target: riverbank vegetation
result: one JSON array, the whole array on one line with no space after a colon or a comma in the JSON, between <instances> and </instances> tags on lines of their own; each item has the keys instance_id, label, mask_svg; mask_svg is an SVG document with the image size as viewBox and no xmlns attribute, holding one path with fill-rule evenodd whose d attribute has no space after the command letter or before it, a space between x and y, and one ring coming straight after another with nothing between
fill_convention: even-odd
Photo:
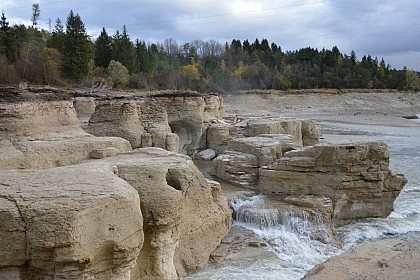
<instances>
[{"instance_id":1,"label":"riverbank vegetation","mask_svg":"<svg viewBox=\"0 0 420 280\"><path fill-rule=\"evenodd\" d=\"M349 54L342 53L337 46L320 50L308 47L292 51L284 51L277 43L270 43L267 39L241 40L234 39L230 42L223 43L213 40L206 41L196 40L179 44L176 40L170 38L158 43L151 43L131 38L125 25L111 36L104 27L99 36L94 41L87 33L86 28L80 16L70 11L65 24L58 18L52 31L37 29L37 21L40 14L39 5L33 4L32 26L18 25L11 25L3 11L0 21L0 84L15 84L21 81L37 84L60 86L79 84L139 89L189 89L201 91L230 91L260 89L267 90L314 89L318 88L335 89L394 89L415 90L420 87L419 73L413 70L393 68L382 59L374 58L369 54L358 57L354 51Z\"/></svg>"}]
</instances>

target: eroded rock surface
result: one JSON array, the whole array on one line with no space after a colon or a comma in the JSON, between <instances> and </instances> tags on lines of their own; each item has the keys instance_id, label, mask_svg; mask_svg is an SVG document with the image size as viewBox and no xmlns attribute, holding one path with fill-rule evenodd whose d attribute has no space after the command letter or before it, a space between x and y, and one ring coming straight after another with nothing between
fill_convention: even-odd
<instances>
[{"instance_id":1,"label":"eroded rock surface","mask_svg":"<svg viewBox=\"0 0 420 280\"><path fill-rule=\"evenodd\" d=\"M333 257L328 260L324 263L316 266L306 274L303 279L307 280L340 279L346 280L355 279L377 279L390 280L399 279L412 280L417 279L420 274L420 244L397 239L385 240L367 242L357 245L341 255Z\"/></svg>"},{"instance_id":2,"label":"eroded rock surface","mask_svg":"<svg viewBox=\"0 0 420 280\"><path fill-rule=\"evenodd\" d=\"M123 139L114 137L98 138L84 132L80 127L72 101L68 98L59 98L51 94L37 94L26 92L22 93L12 92L10 96L2 94L0 105L0 169L47 168L66 165L76 163L90 158L90 154L96 150L111 147L119 153L131 150L129 142Z\"/></svg>"},{"instance_id":3,"label":"eroded rock surface","mask_svg":"<svg viewBox=\"0 0 420 280\"><path fill-rule=\"evenodd\" d=\"M124 96L112 99L102 99L98 101L96 109L89 122L87 131L97 136L117 136L129 140L133 148L146 147L160 147L170 151L193 155L202 150L207 148L207 134L208 120L218 118L223 110L223 102L221 97L215 95L203 96L192 92L182 93L177 92L147 96Z\"/></svg>"},{"instance_id":4,"label":"eroded rock surface","mask_svg":"<svg viewBox=\"0 0 420 280\"><path fill-rule=\"evenodd\" d=\"M19 275L20 279L30 279L40 277L72 279L175 279L189 272L195 271L205 265L210 255L230 229L231 221L231 211L221 193L219 183L208 182L188 157L171 153L162 149L148 148L116 156L75 165L44 170L18 171L0 171L0 220L4 226L0 227L0 278L5 275Z\"/></svg>"},{"instance_id":5,"label":"eroded rock surface","mask_svg":"<svg viewBox=\"0 0 420 280\"><path fill-rule=\"evenodd\" d=\"M282 158L272 165L272 169L262 169L259 174L260 178L258 189L261 193L284 195L291 195L308 194L324 196L330 198L334 205L333 219L338 223L350 219L356 219L370 217L387 217L393 209L393 202L407 181L403 175L393 174L389 169L389 153L388 146L381 142L364 142L352 143L346 142L344 143L324 143L285 153Z\"/></svg>"},{"instance_id":6,"label":"eroded rock surface","mask_svg":"<svg viewBox=\"0 0 420 280\"><path fill-rule=\"evenodd\" d=\"M297 144L303 146L313 145L319 142L319 131L316 129L314 120L306 120L292 119L273 117L269 117L265 118L258 118L247 121L246 126L246 132L248 137L257 136L263 134L288 134L293 136Z\"/></svg>"},{"instance_id":7,"label":"eroded rock surface","mask_svg":"<svg viewBox=\"0 0 420 280\"><path fill-rule=\"evenodd\" d=\"M0 279L130 279L131 271L135 264L143 242L143 223L138 194L129 184L114 174L112 167L103 163L96 162L44 170L20 171L0 171L0 255Z\"/></svg>"},{"instance_id":8,"label":"eroded rock surface","mask_svg":"<svg viewBox=\"0 0 420 280\"><path fill-rule=\"evenodd\" d=\"M144 229L146 238L145 243L138 259L138 266L135 274L141 279L145 277L149 279L172 279L203 267L207 262L211 253L229 231L231 223L231 212L225 199L221 193L219 184L214 182L208 182L189 157L173 154L161 149L148 148L135 152L136 157L131 154L123 155L113 158L107 158L106 161L118 166L118 175L128 181L139 193L145 222Z\"/></svg>"}]
</instances>

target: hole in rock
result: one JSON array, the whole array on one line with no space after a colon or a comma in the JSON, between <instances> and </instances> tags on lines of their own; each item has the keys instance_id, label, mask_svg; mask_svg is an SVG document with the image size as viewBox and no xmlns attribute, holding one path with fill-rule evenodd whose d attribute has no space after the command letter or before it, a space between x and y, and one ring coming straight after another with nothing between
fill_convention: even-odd
<instances>
[{"instance_id":1,"label":"hole in rock","mask_svg":"<svg viewBox=\"0 0 420 280\"><path fill-rule=\"evenodd\" d=\"M180 179L180 172L177 170L173 169L169 169L167 173L166 174L166 180L167 184L177 190L182 190Z\"/></svg>"}]
</instances>

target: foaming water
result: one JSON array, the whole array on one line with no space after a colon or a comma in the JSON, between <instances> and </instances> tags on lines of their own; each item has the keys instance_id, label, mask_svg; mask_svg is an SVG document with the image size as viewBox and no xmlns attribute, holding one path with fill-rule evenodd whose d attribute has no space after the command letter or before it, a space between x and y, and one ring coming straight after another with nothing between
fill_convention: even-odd
<instances>
[{"instance_id":1,"label":"foaming water","mask_svg":"<svg viewBox=\"0 0 420 280\"><path fill-rule=\"evenodd\" d=\"M404 174L409 181L403 189L394 204L394 210L387 219L368 219L336 228L336 234L344 246L339 250L330 243L322 242L311 238L311 233L317 226L317 222L310 221L303 213L279 210L277 206L270 205L270 199L264 196L252 196L247 199L231 201L231 205L235 210L235 225L243 227L250 230L267 245L267 249L275 253L279 257L275 259L258 258L249 259L245 263L234 265L230 264L219 266L208 265L205 269L186 278L189 279L227 279L232 280L241 279L299 279L310 269L315 265L321 263L331 256L342 252L357 243L392 236L404 238L408 235L410 239L420 242L420 169L420 127L395 127L330 123L320 123L319 127L325 141L341 141L345 140L354 141L379 140L385 142L390 148L390 167L393 172ZM322 224L322 220L318 220L318 225Z\"/></svg>"}]
</instances>

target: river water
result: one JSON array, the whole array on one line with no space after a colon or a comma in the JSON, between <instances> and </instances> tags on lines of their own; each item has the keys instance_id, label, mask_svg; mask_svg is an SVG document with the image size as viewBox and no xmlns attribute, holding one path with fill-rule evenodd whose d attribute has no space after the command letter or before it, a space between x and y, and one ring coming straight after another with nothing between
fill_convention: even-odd
<instances>
[{"instance_id":1,"label":"river water","mask_svg":"<svg viewBox=\"0 0 420 280\"><path fill-rule=\"evenodd\" d=\"M398 127L362 125L327 122L321 122L317 124L322 134L323 141L340 141L347 140L352 141L381 140L390 146L390 166L392 171L396 173L402 173L407 177L408 182L394 203L394 210L388 218L382 219L368 219L337 228L336 232L338 239L342 242L342 246L335 246L312 239L309 234L312 225L293 215L281 215L276 212L264 210L261 218L263 222L237 217L233 225L251 230L267 245L266 249L276 254L277 258L251 257L242 262L229 263L219 266L210 264L200 272L190 275L185 279L227 279L231 280L240 279L284 279L290 280L302 278L305 273L315 265L321 263L331 256L341 253L355 244L364 241L391 237L401 237L420 242L420 127ZM260 195L251 197L237 202L236 207L244 206L259 208L270 208L270 198ZM222 185L226 193L231 194L239 190ZM202 166L203 173L208 177L208 170ZM415 122L419 120L407 120L407 122Z\"/></svg>"}]
</instances>

